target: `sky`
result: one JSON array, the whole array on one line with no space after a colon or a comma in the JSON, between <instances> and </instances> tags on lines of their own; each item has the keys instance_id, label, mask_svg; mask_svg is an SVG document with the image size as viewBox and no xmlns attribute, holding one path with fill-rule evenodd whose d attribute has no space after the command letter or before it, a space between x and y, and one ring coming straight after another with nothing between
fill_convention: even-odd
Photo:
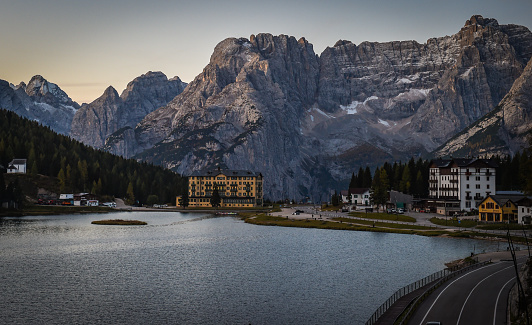
<instances>
[{"instance_id":1,"label":"sky","mask_svg":"<svg viewBox=\"0 0 532 325\"><path fill-rule=\"evenodd\" d=\"M320 54L328 46L333 46L338 39L349 40L356 44L366 41L378 42L414 40L424 44L429 38L455 34L472 15L480 14L484 17L497 19L500 24L517 24L532 28L532 0L449 0L445 1L425 0L279 0L257 1L226 0L222 1L192 0L152 0L148 1L134 0L0 0L0 78L16 85L22 81L28 83L32 76L40 74L50 82L56 83L74 100L81 104L90 102L102 95L105 89L111 85L121 94L128 82L149 71L161 71L169 78L177 76L186 82L192 81L208 63L216 44L229 37L246 37L259 33L284 34L298 38L305 37L313 46L316 54Z\"/></svg>"}]
</instances>

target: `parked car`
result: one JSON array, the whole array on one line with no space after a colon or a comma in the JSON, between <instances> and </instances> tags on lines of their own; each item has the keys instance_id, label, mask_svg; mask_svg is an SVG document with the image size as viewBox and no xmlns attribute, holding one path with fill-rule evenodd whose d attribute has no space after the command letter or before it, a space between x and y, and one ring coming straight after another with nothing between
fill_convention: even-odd
<instances>
[{"instance_id":1,"label":"parked car","mask_svg":"<svg viewBox=\"0 0 532 325\"><path fill-rule=\"evenodd\" d=\"M402 214L404 213L404 209L403 208L399 208L397 211L397 213Z\"/></svg>"}]
</instances>

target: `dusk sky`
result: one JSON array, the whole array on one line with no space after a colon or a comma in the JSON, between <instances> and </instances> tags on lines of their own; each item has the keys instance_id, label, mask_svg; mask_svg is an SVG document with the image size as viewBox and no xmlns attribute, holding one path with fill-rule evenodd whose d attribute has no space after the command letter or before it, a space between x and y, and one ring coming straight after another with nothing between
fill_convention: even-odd
<instances>
[{"instance_id":1,"label":"dusk sky","mask_svg":"<svg viewBox=\"0 0 532 325\"><path fill-rule=\"evenodd\" d=\"M191 82L207 64L216 44L228 37L247 37L257 33L285 34L299 38L304 37L312 44L317 55L340 39L349 40L356 44L365 41L415 40L423 44L428 38L455 34L473 14L498 19L499 24L517 24L532 28L532 0L482 0L478 1L390 0L357 1L341 0L297 0L243 1L237 0L215 1L122 0L90 1L68 0L0 0L0 47L0 79L16 84L29 81L32 76L39 74L51 82L58 84L77 103L92 102L111 84L120 94L130 80L149 71L162 71L169 78L177 75L185 82Z\"/></svg>"}]
</instances>

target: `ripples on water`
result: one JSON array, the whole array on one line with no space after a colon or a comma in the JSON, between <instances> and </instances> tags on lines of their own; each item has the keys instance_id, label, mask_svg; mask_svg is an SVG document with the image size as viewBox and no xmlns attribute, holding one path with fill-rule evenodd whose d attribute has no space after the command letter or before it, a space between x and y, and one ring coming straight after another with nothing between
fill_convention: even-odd
<instances>
[{"instance_id":1,"label":"ripples on water","mask_svg":"<svg viewBox=\"0 0 532 325\"><path fill-rule=\"evenodd\" d=\"M39 323L50 324L277 324L363 324L378 306L399 288L445 267L443 263L469 255L475 248L476 252L497 248L489 242L392 234L257 226L229 217L217 218L196 214L131 212L118 214L12 218L0 219L0 283L2 290L0 297L0 323L25 324ZM113 226L91 225L91 221L110 218L135 219L148 222L148 226Z\"/></svg>"}]
</instances>

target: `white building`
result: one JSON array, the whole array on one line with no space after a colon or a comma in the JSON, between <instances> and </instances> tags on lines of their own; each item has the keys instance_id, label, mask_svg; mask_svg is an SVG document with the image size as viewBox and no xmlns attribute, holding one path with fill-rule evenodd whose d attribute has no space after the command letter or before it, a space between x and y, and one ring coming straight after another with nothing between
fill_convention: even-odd
<instances>
[{"instance_id":1,"label":"white building","mask_svg":"<svg viewBox=\"0 0 532 325\"><path fill-rule=\"evenodd\" d=\"M516 204L518 208L518 224L528 224L528 225L532 223L532 197L526 197L516 202Z\"/></svg>"},{"instance_id":2,"label":"white building","mask_svg":"<svg viewBox=\"0 0 532 325\"><path fill-rule=\"evenodd\" d=\"M447 214L457 211L470 211L478 208L478 204L488 195L496 193L496 180L495 178L497 165L492 159L454 159L441 159L433 160L430 165L429 176L429 197L438 200L438 212Z\"/></svg>"},{"instance_id":3,"label":"white building","mask_svg":"<svg viewBox=\"0 0 532 325\"><path fill-rule=\"evenodd\" d=\"M357 206L370 206L370 188L350 188L349 190L345 190L341 191L342 203L347 204L351 204Z\"/></svg>"},{"instance_id":4,"label":"white building","mask_svg":"<svg viewBox=\"0 0 532 325\"><path fill-rule=\"evenodd\" d=\"M9 164L7 169L7 173L26 173L26 168L27 170L26 164L27 166L27 160L25 159L13 159Z\"/></svg>"}]
</instances>

